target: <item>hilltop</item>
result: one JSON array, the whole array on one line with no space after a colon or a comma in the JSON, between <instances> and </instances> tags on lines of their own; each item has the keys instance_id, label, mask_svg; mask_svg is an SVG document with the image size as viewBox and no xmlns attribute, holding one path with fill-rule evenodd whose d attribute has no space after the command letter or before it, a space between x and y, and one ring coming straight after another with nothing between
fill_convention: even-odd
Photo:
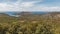
<instances>
[{"instance_id":1,"label":"hilltop","mask_svg":"<svg viewBox=\"0 0 60 34\"><path fill-rule=\"evenodd\" d=\"M32 13L32 12L17 12L17 13L14 13L12 14L10 13L10 14L7 14L7 13L0 13L0 34L57 34L57 33L60 34L60 12L47 12L47 13L45 13L43 12L43 13L37 13L35 12L35 13ZM18 17L15 16L18 15ZM10 14L11 14L11 15Z\"/></svg>"}]
</instances>

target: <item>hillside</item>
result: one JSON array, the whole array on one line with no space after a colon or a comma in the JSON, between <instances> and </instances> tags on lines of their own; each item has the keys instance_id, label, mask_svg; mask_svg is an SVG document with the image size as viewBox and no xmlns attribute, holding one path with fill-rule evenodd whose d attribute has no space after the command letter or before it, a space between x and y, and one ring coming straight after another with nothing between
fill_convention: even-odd
<instances>
[{"instance_id":1,"label":"hillside","mask_svg":"<svg viewBox=\"0 0 60 34\"><path fill-rule=\"evenodd\" d=\"M58 12L50 12L42 14L34 14L30 12L24 12L17 14L21 16L17 18L19 19L21 19L19 18L24 19L22 18L30 20L30 19L33 20L31 19L36 20L38 19L39 20L40 19L51 18L49 19L54 18L56 18L54 19L60 18L60 13Z\"/></svg>"},{"instance_id":2,"label":"hillside","mask_svg":"<svg viewBox=\"0 0 60 34\"><path fill-rule=\"evenodd\" d=\"M28 12L18 12L20 13L15 13L12 15L19 15L19 17L12 16L4 13L0 13L0 34L60 34L60 12L50 12L41 14L40 12L40 14L36 13Z\"/></svg>"},{"instance_id":3,"label":"hillside","mask_svg":"<svg viewBox=\"0 0 60 34\"><path fill-rule=\"evenodd\" d=\"M32 23L33 24L32 27L34 29L35 27L39 27L39 26L41 27L42 25L44 29L44 25L47 29L49 29L51 25L51 29L54 29L52 30L54 32L54 34L57 34L57 33L60 34L60 25L59 24L60 24L60 12L49 12L45 14L32 14L32 13L27 13L27 15L25 13L22 15L20 14L21 16L18 18L19 19L18 22L28 23L26 26L28 26L29 27L28 24ZM47 34L46 32L44 32L44 30L42 31L42 33L41 32L39 32L40 34L45 33ZM33 25L35 25L33 26ZM34 27L34 26L36 26ZM40 25L39 25L40 24ZM38 25L38 26L37 25ZM49 25L49 26L48 26ZM31 27L31 26L30 26ZM36 29L35 30L36 30ZM37 29L38 30L38 29ZM48 34L49 34L49 33ZM52 33L51 33L52 34Z\"/></svg>"},{"instance_id":4,"label":"hillside","mask_svg":"<svg viewBox=\"0 0 60 34\"><path fill-rule=\"evenodd\" d=\"M14 21L16 21L16 17L11 16L7 14L1 13L0 14L0 23L5 23L6 21L6 23Z\"/></svg>"}]
</instances>

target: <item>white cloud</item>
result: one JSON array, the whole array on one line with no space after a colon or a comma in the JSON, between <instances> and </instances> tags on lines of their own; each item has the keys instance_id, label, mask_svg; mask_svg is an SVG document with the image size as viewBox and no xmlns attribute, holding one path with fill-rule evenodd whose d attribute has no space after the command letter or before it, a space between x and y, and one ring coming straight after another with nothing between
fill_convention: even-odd
<instances>
[{"instance_id":1,"label":"white cloud","mask_svg":"<svg viewBox=\"0 0 60 34\"><path fill-rule=\"evenodd\" d=\"M27 8L33 6L33 3L31 2L21 2L17 1L16 3L0 3L0 11L21 11L25 8Z\"/></svg>"},{"instance_id":2,"label":"white cloud","mask_svg":"<svg viewBox=\"0 0 60 34\"><path fill-rule=\"evenodd\" d=\"M13 3L9 2L11 3L0 3L0 11L60 11L60 6L52 6L50 7L41 5L37 5L34 3L41 2L44 0L40 0L36 1L38 0L27 2L25 2L21 0L16 1L18 2Z\"/></svg>"},{"instance_id":3,"label":"white cloud","mask_svg":"<svg viewBox=\"0 0 60 34\"><path fill-rule=\"evenodd\" d=\"M13 4L1 3L0 4L0 11L19 11L19 4L15 3Z\"/></svg>"},{"instance_id":4,"label":"white cloud","mask_svg":"<svg viewBox=\"0 0 60 34\"><path fill-rule=\"evenodd\" d=\"M33 3L29 2L24 2L20 4L24 7L29 7L33 6Z\"/></svg>"},{"instance_id":5,"label":"white cloud","mask_svg":"<svg viewBox=\"0 0 60 34\"><path fill-rule=\"evenodd\" d=\"M50 6L52 7L44 6L35 6L33 7L28 9L28 8L22 11L50 11L48 12L55 11L60 11L60 6Z\"/></svg>"},{"instance_id":6,"label":"white cloud","mask_svg":"<svg viewBox=\"0 0 60 34\"><path fill-rule=\"evenodd\" d=\"M37 6L39 7L34 7L33 10L34 12L34 10L39 11L60 11L60 7L56 6L46 7L48 6Z\"/></svg>"},{"instance_id":7,"label":"white cloud","mask_svg":"<svg viewBox=\"0 0 60 34\"><path fill-rule=\"evenodd\" d=\"M11 3L11 2L0 3L0 11L23 11L24 10L30 9L32 6L34 6L34 3L38 2L38 1L41 1L41 0L38 0L38 1L37 0L34 0L30 2L25 2L21 0L18 0L15 3ZM8 0L8 1L10 1L10 0ZM5 0L4 0L5 1ZM7 0L6 1L7 1ZM30 1L30 0L29 1Z\"/></svg>"}]
</instances>

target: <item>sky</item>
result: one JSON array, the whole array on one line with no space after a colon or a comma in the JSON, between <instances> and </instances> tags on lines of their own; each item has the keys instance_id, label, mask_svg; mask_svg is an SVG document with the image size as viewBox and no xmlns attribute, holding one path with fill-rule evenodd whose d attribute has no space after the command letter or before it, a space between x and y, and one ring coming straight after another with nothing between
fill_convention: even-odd
<instances>
[{"instance_id":1,"label":"sky","mask_svg":"<svg viewBox=\"0 0 60 34\"><path fill-rule=\"evenodd\" d=\"M60 0L0 0L0 12L5 11L16 11L14 12L19 11L51 11L49 12L54 11L60 11Z\"/></svg>"}]
</instances>

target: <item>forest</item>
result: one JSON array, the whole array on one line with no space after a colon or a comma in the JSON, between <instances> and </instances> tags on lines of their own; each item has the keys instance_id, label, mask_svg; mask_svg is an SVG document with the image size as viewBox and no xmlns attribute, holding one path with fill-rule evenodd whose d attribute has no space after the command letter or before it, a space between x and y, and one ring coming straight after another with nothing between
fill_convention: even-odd
<instances>
[{"instance_id":1,"label":"forest","mask_svg":"<svg viewBox=\"0 0 60 34\"><path fill-rule=\"evenodd\" d=\"M0 34L60 34L60 12L51 12L43 14L34 14L26 12L22 12L14 15L19 15L19 17L11 16L7 14L1 13L0 16Z\"/></svg>"}]
</instances>

